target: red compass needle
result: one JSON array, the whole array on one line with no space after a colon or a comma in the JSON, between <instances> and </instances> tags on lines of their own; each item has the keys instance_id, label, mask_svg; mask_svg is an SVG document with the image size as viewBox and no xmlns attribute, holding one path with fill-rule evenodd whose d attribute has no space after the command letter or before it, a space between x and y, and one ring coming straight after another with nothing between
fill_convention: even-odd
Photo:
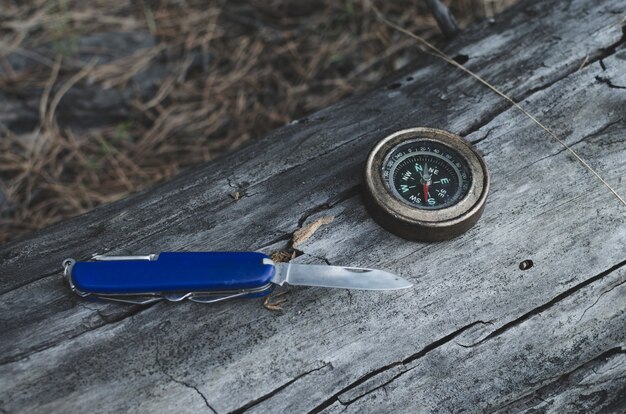
<instances>
[{"instance_id":1,"label":"red compass needle","mask_svg":"<svg viewBox=\"0 0 626 414\"><path fill-rule=\"evenodd\" d=\"M426 202L428 201L428 197L429 185L426 181L424 184L423 182L423 191L424 195L423 196L424 198L424 202Z\"/></svg>"}]
</instances>

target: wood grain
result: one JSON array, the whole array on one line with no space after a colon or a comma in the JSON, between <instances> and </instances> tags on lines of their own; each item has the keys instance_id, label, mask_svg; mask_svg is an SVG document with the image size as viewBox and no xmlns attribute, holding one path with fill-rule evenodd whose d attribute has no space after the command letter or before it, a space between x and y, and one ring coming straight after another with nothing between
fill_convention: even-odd
<instances>
[{"instance_id":1,"label":"wood grain","mask_svg":"<svg viewBox=\"0 0 626 414\"><path fill-rule=\"evenodd\" d=\"M6 412L93 411L286 412L577 411L619 411L626 403L626 317L624 313L626 214L618 200L544 131L484 87L445 64L428 57L377 88L295 122L219 160L200 166L162 185L42 231L0 248L0 408ZM531 1L463 34L446 49L452 55L468 55L467 66L513 97L557 133L622 194L626 194L626 61L622 21L626 1ZM270 312L254 299L212 305L159 303L145 308L89 303L71 295L61 278L61 261L68 256L83 260L94 253L148 253L171 250L257 250L269 252L286 248L294 232L326 216L335 217L298 246L300 262L377 267L396 272L415 283L410 291L384 293L290 287L283 312ZM492 189L483 218L471 231L449 242L430 244L407 242L380 229L367 214L360 198L361 173L368 150L393 130L417 125L439 127L465 136L481 151L492 174ZM520 270L522 260L533 260L533 268ZM243 195L238 201L229 196L234 190Z\"/></svg>"}]
</instances>

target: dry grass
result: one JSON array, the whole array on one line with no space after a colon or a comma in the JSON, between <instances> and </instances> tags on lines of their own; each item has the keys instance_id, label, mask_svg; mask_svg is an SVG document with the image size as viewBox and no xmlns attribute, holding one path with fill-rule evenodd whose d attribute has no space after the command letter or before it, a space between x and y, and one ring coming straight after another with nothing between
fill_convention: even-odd
<instances>
[{"instance_id":1,"label":"dry grass","mask_svg":"<svg viewBox=\"0 0 626 414\"><path fill-rule=\"evenodd\" d=\"M300 2L295 0L243 1L146 0L142 2L93 0L88 2L73 0L13 0L0 5L0 109L4 100L14 103L30 102L20 128L0 124L0 244L26 233L117 199L174 175L182 168L212 159L223 152L373 84L418 56L412 40L392 31L376 19L365 0ZM130 90L135 78L159 64L167 70L148 98L130 94L125 118L108 124L86 127L62 122L64 105L71 90ZM81 60L80 38L101 32L147 32L155 39L151 45L112 61ZM438 28L421 1L377 2L378 7L394 21L426 38L438 37ZM502 0L458 0L452 4L454 13L464 23L492 13L485 5L500 4ZM27 67L14 68L9 57L19 54L37 63ZM40 53L42 45L51 53ZM92 57L100 52L88 51Z\"/></svg>"}]
</instances>

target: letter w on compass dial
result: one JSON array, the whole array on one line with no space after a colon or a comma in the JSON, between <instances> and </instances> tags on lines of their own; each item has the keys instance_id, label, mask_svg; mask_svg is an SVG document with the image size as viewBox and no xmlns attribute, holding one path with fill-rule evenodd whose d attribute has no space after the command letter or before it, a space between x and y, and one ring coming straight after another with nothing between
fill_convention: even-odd
<instances>
[{"instance_id":1,"label":"letter w on compass dial","mask_svg":"<svg viewBox=\"0 0 626 414\"><path fill-rule=\"evenodd\" d=\"M414 207L425 209L442 209L456 204L468 194L472 178L469 167L457 151L445 145L436 142L425 140L418 140L405 143L395 148L387 157L383 164L383 176L387 187L398 199Z\"/></svg>"}]
</instances>

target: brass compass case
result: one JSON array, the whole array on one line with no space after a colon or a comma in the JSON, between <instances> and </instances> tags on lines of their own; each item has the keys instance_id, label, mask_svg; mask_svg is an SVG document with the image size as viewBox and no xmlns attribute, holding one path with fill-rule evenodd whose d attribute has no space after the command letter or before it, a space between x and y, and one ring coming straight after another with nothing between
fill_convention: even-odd
<instances>
[{"instance_id":1,"label":"brass compass case","mask_svg":"<svg viewBox=\"0 0 626 414\"><path fill-rule=\"evenodd\" d=\"M371 215L381 226L397 235L410 240L423 241L442 241L458 236L473 226L482 214L489 188L489 177L486 166L482 158L470 144L457 135L443 130L419 127L398 131L381 140L370 153L366 164L364 193L365 203ZM385 182L383 175L383 167L387 159L394 150L413 141L418 142L431 142L436 146L449 148L459 156L469 169L471 181L467 193L451 205L438 209L430 209L411 204L399 198Z\"/></svg>"}]
</instances>

